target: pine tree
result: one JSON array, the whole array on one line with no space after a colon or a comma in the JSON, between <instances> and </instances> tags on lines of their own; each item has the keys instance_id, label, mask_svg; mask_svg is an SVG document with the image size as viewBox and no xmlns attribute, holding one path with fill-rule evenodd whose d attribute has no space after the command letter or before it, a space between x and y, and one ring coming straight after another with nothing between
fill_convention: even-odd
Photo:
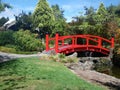
<instances>
[{"instance_id":1,"label":"pine tree","mask_svg":"<svg viewBox=\"0 0 120 90\"><path fill-rule=\"evenodd\" d=\"M44 37L46 33L47 32L51 34L52 32L53 27L54 25L53 24L55 20L52 9L50 7L47 1L48 0L39 0L38 4L37 5L33 14L33 17L34 27L37 28L41 37L44 38Z\"/></svg>"},{"instance_id":2,"label":"pine tree","mask_svg":"<svg viewBox=\"0 0 120 90\"><path fill-rule=\"evenodd\" d=\"M96 13L93 17L94 18L95 26L96 34L103 37L107 37L107 31L108 33L107 28L107 24L109 19L109 15L103 3L101 3Z\"/></svg>"},{"instance_id":3,"label":"pine tree","mask_svg":"<svg viewBox=\"0 0 120 90\"><path fill-rule=\"evenodd\" d=\"M66 19L64 17L64 13L63 15L64 11L61 9L60 9L59 5L55 4L57 5L52 5L52 9L54 14L55 20L54 27L55 25L54 32L52 32L52 36L53 35L57 32L61 35L64 35L66 32L66 25L67 27Z\"/></svg>"}]
</instances>

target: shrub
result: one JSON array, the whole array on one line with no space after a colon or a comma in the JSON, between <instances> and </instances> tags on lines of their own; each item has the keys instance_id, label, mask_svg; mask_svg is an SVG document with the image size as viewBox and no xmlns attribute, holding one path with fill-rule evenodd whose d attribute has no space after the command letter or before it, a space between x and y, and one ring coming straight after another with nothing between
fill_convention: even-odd
<instances>
[{"instance_id":1,"label":"shrub","mask_svg":"<svg viewBox=\"0 0 120 90\"><path fill-rule=\"evenodd\" d=\"M36 35L32 33L28 30L22 31L24 30L20 30L14 33L14 35L15 43L20 50L27 51L40 51L44 50L44 46L40 40L36 38Z\"/></svg>"},{"instance_id":2,"label":"shrub","mask_svg":"<svg viewBox=\"0 0 120 90\"><path fill-rule=\"evenodd\" d=\"M76 57L68 57L61 59L60 62L65 63L77 63L78 62L78 58Z\"/></svg>"},{"instance_id":3,"label":"shrub","mask_svg":"<svg viewBox=\"0 0 120 90\"><path fill-rule=\"evenodd\" d=\"M65 54L58 54L58 57L61 59L65 58Z\"/></svg>"},{"instance_id":4,"label":"shrub","mask_svg":"<svg viewBox=\"0 0 120 90\"><path fill-rule=\"evenodd\" d=\"M14 42L13 33L15 32L11 31L1 31L0 34L0 46L4 46L8 44L13 44Z\"/></svg>"}]
</instances>

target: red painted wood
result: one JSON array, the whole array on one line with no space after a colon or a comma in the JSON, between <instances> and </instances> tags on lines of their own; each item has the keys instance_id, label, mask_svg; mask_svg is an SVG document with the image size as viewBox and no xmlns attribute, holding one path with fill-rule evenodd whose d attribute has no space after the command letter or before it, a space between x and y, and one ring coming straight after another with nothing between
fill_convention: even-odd
<instances>
[{"instance_id":1,"label":"red painted wood","mask_svg":"<svg viewBox=\"0 0 120 90\"><path fill-rule=\"evenodd\" d=\"M50 50L49 49L49 36L50 35L46 34L46 51Z\"/></svg>"},{"instance_id":2,"label":"red painted wood","mask_svg":"<svg viewBox=\"0 0 120 90\"><path fill-rule=\"evenodd\" d=\"M62 39L62 46L64 46L64 39Z\"/></svg>"},{"instance_id":3,"label":"red painted wood","mask_svg":"<svg viewBox=\"0 0 120 90\"><path fill-rule=\"evenodd\" d=\"M73 36L72 41L72 45L74 48L75 42L75 40Z\"/></svg>"},{"instance_id":4,"label":"red painted wood","mask_svg":"<svg viewBox=\"0 0 120 90\"><path fill-rule=\"evenodd\" d=\"M57 54L58 52L58 47L59 43L58 42L59 38L59 34L57 33L56 32L55 41L55 50Z\"/></svg>"},{"instance_id":5,"label":"red painted wood","mask_svg":"<svg viewBox=\"0 0 120 90\"><path fill-rule=\"evenodd\" d=\"M57 54L58 53L65 53L63 54L70 53L76 51L84 51L88 50L89 51L93 51L100 52L106 55L108 55L110 51L108 51L110 50L102 46L102 43L103 41L109 43L112 49L113 47L114 49L114 39L112 36L111 40L106 39L98 36L90 35L78 35L64 36L59 36L59 35L57 32L54 38L49 38L49 36L47 33L46 38L46 51L53 50L55 50ZM86 44L83 45L77 44L77 39L79 38L86 39ZM55 41L55 47L53 48L49 48L49 41L50 41L53 40ZM71 43L72 41L71 45L65 43L64 40L67 39L72 39ZM94 42L98 45L92 45L91 46L90 41ZM59 41L63 42L62 43L61 47L60 45L59 47Z\"/></svg>"},{"instance_id":6,"label":"red painted wood","mask_svg":"<svg viewBox=\"0 0 120 90\"><path fill-rule=\"evenodd\" d=\"M101 48L101 45L102 41L100 37L98 40L98 47Z\"/></svg>"},{"instance_id":7,"label":"red painted wood","mask_svg":"<svg viewBox=\"0 0 120 90\"><path fill-rule=\"evenodd\" d=\"M112 37L111 40L111 48L114 48L114 37Z\"/></svg>"}]
</instances>

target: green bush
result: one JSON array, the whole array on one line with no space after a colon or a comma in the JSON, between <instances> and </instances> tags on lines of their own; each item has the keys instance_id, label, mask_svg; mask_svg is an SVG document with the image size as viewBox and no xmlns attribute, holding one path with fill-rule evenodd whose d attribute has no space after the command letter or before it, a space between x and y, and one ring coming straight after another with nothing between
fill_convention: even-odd
<instances>
[{"instance_id":1,"label":"green bush","mask_svg":"<svg viewBox=\"0 0 120 90\"><path fill-rule=\"evenodd\" d=\"M44 50L44 46L40 40L38 38L37 40L35 34L32 33L28 30L22 31L24 30L20 30L16 32L15 32L13 36L14 36L15 42L15 46L16 44L18 48L23 51L40 51Z\"/></svg>"},{"instance_id":2,"label":"green bush","mask_svg":"<svg viewBox=\"0 0 120 90\"><path fill-rule=\"evenodd\" d=\"M65 63L77 63L78 62L78 58L76 57L68 57L61 59L60 62Z\"/></svg>"},{"instance_id":3,"label":"green bush","mask_svg":"<svg viewBox=\"0 0 120 90\"><path fill-rule=\"evenodd\" d=\"M58 54L58 56L60 59L64 59L66 57L65 54Z\"/></svg>"},{"instance_id":4,"label":"green bush","mask_svg":"<svg viewBox=\"0 0 120 90\"><path fill-rule=\"evenodd\" d=\"M14 42L13 33L15 32L11 31L0 31L0 46L4 46L8 44L13 44Z\"/></svg>"}]
</instances>

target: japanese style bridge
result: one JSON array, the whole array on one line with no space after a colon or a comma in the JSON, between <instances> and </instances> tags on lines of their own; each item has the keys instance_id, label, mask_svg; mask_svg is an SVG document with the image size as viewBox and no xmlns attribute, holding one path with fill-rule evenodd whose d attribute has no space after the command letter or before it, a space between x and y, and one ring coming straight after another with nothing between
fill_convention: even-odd
<instances>
[{"instance_id":1,"label":"japanese style bridge","mask_svg":"<svg viewBox=\"0 0 120 90\"><path fill-rule=\"evenodd\" d=\"M46 52L50 52L48 51L53 50L57 53L70 54L68 53L78 52L87 51L100 53L107 56L108 55L109 55L111 47L112 48L114 48L114 37L110 37L112 38L109 40L98 36L90 35L75 35L63 36L59 36L59 35L57 32L54 38L50 38L48 34L46 34ZM50 42L54 43L54 46L52 47L50 47Z\"/></svg>"}]
</instances>

